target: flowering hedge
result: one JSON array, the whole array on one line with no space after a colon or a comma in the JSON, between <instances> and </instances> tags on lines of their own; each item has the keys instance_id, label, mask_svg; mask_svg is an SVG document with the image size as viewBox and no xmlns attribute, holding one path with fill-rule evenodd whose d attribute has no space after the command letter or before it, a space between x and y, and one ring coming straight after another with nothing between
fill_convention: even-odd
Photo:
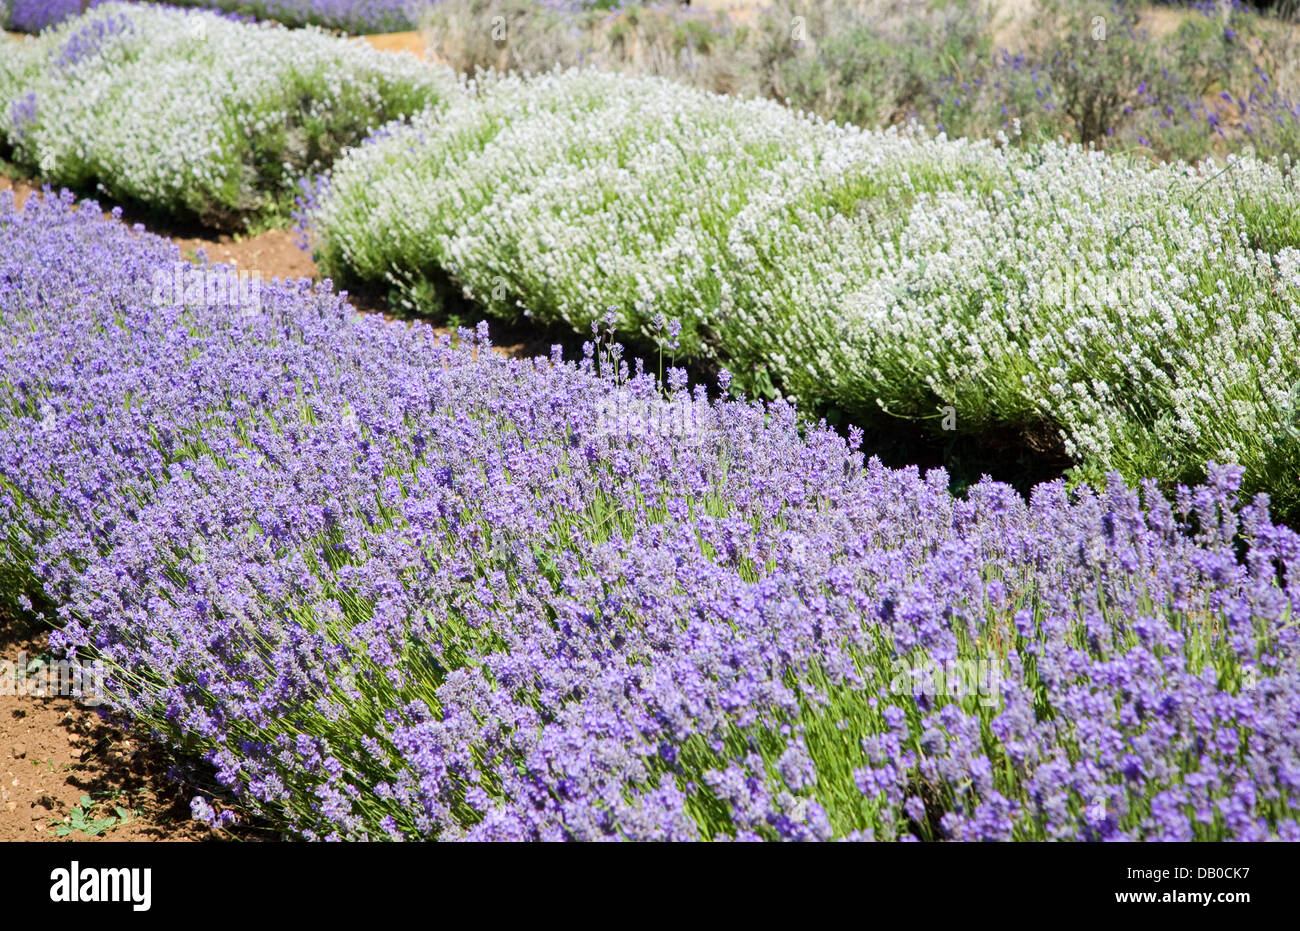
<instances>
[{"instance_id":1,"label":"flowering hedge","mask_svg":"<svg viewBox=\"0 0 1300 931\"><path fill-rule=\"evenodd\" d=\"M415 28L416 15L425 0L153 0L164 5L215 10L239 16L275 21L288 26L314 25L357 34L407 30ZM20 32L37 33L46 28L76 17L81 13L81 0L0 0L0 26ZM107 0L91 0L91 6L98 6Z\"/></svg>"},{"instance_id":2,"label":"flowering hedge","mask_svg":"<svg viewBox=\"0 0 1300 931\"><path fill-rule=\"evenodd\" d=\"M124 4L107 4L26 42L6 42L0 61L0 141L13 148L12 159L53 183L100 188L114 198L137 201L164 213L191 215L218 226L239 226L252 219L287 214L300 176L324 169L342 149L387 120L437 104L456 88L448 73L406 54L381 53L362 42L335 38L313 29L289 31L274 25L241 23L213 13Z\"/></svg>"},{"instance_id":3,"label":"flowering hedge","mask_svg":"<svg viewBox=\"0 0 1300 931\"><path fill-rule=\"evenodd\" d=\"M184 750L205 755L239 804L306 838L1281 838L1300 839L1300 631L1300 538L1271 522L1263 499L1238 507L1239 469L1210 466L1211 483L1165 500L1151 486L1069 494L1059 482L1037 488L1030 502L987 480L956 500L941 472L889 471L825 427L801 428L789 405L711 400L672 369L664 386L624 361L604 333L582 360L507 360L488 351L485 329L456 347L429 328L358 315L323 286L269 282L256 307L159 289L181 259L175 246L52 195L32 197L21 212L0 194L0 588L22 611L57 610L56 646L106 660L112 704Z\"/></svg>"},{"instance_id":4,"label":"flowering hedge","mask_svg":"<svg viewBox=\"0 0 1300 931\"><path fill-rule=\"evenodd\" d=\"M356 34L379 33L415 29L417 12L428 0L156 0L175 6L207 8L274 21L290 26L314 25Z\"/></svg>"},{"instance_id":5,"label":"flowering hedge","mask_svg":"<svg viewBox=\"0 0 1300 931\"><path fill-rule=\"evenodd\" d=\"M22 32L36 33L50 26L59 24L80 14L82 0L0 0L0 28ZM106 0L91 0L91 6L99 5Z\"/></svg>"},{"instance_id":6,"label":"flowering hedge","mask_svg":"<svg viewBox=\"0 0 1300 931\"><path fill-rule=\"evenodd\" d=\"M399 282L418 302L445 275L502 318L528 315L581 328L613 306L621 327L647 336L657 313L683 316L683 351L722 360L752 390L776 388L814 409L838 408L859 424L910 419L934 430L1055 432L1092 482L1114 468L1132 480L1199 481L1210 458L1244 465L1247 489L1269 491L1286 514L1300 514L1300 357L1296 323L1300 323L1300 185L1287 164L1232 157L1225 167L1152 166L1056 143L1023 150L996 143L835 126L764 101L714 96L656 79L572 71L531 80L494 80L447 112L389 128L338 161L313 210L320 262L336 277Z\"/></svg>"}]
</instances>

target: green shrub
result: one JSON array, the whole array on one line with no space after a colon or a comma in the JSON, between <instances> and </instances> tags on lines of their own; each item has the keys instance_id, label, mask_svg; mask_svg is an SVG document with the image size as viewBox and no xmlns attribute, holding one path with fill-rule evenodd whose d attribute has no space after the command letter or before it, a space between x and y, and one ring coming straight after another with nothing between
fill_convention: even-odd
<instances>
[{"instance_id":1,"label":"green shrub","mask_svg":"<svg viewBox=\"0 0 1300 931\"><path fill-rule=\"evenodd\" d=\"M488 68L533 73L588 64L609 71L658 75L714 92L771 97L828 119L872 128L914 120L953 136L992 137L1001 130L1023 145L1061 138L1111 149L1136 150L1161 160L1197 160L1252 148L1261 155L1300 154L1300 80L1295 29L1237 5L1227 10L1183 9L1172 31L1154 20L1150 5L1131 2L1039 0L1008 27L1003 6L959 0L919 4L895 0L772 0L735 24L719 14L664 4L631 4L614 13L531 4L520 0L440 0L422 19L432 50L467 75Z\"/></svg>"},{"instance_id":2,"label":"green shrub","mask_svg":"<svg viewBox=\"0 0 1300 931\"><path fill-rule=\"evenodd\" d=\"M315 29L296 30L234 22L206 12L110 3L31 40L7 43L0 64L0 114L0 142L11 149L13 161L53 183L103 191L111 197L227 228L286 217L301 176L325 169L344 148L395 117L436 105L456 90L450 73L409 56L380 52L360 42L335 38Z\"/></svg>"},{"instance_id":3,"label":"green shrub","mask_svg":"<svg viewBox=\"0 0 1300 931\"><path fill-rule=\"evenodd\" d=\"M497 316L565 323L581 331L613 309L620 330L654 338L660 315L682 319L681 351L728 366L747 391L795 397L811 413L837 409L858 425L909 420L926 429L976 436L991 431L1057 435L1083 476L1096 478L1109 469L1170 482L1195 480L1207 459L1242 464L1249 490L1269 489L1283 510L1300 508L1300 444L1288 431L1290 393L1300 378L1297 227L1300 191L1288 165L1234 157L1226 167L1157 166L1054 142L1019 150L1004 136L997 144L834 126L771 104L703 94L666 81L587 72L487 81L477 97L344 156L315 212L321 267L336 277L395 284L416 303L448 279Z\"/></svg>"}]
</instances>

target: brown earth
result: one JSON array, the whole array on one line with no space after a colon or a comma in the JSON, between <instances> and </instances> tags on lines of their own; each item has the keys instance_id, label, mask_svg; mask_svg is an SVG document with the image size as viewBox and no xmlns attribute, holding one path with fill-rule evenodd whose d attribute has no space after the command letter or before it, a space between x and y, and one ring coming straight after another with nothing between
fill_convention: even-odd
<instances>
[{"instance_id":1,"label":"brown earth","mask_svg":"<svg viewBox=\"0 0 1300 931\"><path fill-rule=\"evenodd\" d=\"M228 234L205 236L171 237L187 259L194 260L198 250L203 249L210 261L221 263L233 264L239 269L259 272L265 282L273 277L288 278L318 278L317 268L309 253L298 247L295 234L287 230L270 230L253 236L232 236Z\"/></svg>"},{"instance_id":2,"label":"brown earth","mask_svg":"<svg viewBox=\"0 0 1300 931\"><path fill-rule=\"evenodd\" d=\"M734 22L743 24L751 21L757 8L766 5L760 0L693 0L692 7L702 8L717 13L723 13L729 16Z\"/></svg>"},{"instance_id":3,"label":"brown earth","mask_svg":"<svg viewBox=\"0 0 1300 931\"><path fill-rule=\"evenodd\" d=\"M12 178L0 173L0 192L13 189L17 206L21 208L26 199L31 193L40 190L40 185L30 180L21 178Z\"/></svg>"},{"instance_id":4,"label":"brown earth","mask_svg":"<svg viewBox=\"0 0 1300 931\"><path fill-rule=\"evenodd\" d=\"M409 31L396 33L375 34L363 36L364 40L379 50L388 51L407 51L421 58L427 58L424 38L419 31Z\"/></svg>"},{"instance_id":5,"label":"brown earth","mask_svg":"<svg viewBox=\"0 0 1300 931\"><path fill-rule=\"evenodd\" d=\"M18 677L7 670L50 655L47 634L18 629L16 624L6 617L0 625L0 696L0 841L117 841L200 840L219 836L191 818L188 802L195 792L167 778L168 759L160 747L106 724L94 710L71 698L18 693L28 690L12 686ZM129 817L96 836L77 829L59 837L56 828L71 823L70 816L85 795L92 801L86 821L115 815L120 806Z\"/></svg>"}]
</instances>

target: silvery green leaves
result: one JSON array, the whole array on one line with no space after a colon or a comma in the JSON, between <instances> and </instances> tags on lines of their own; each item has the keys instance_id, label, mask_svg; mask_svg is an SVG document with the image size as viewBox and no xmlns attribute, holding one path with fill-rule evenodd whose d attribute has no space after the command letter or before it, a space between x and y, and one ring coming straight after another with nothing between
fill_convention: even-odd
<instances>
[{"instance_id":1,"label":"silvery green leaves","mask_svg":"<svg viewBox=\"0 0 1300 931\"><path fill-rule=\"evenodd\" d=\"M448 72L405 54L382 53L363 43L335 38L316 29L290 30L270 25L237 22L216 14L139 5L106 4L33 40L6 45L0 68L0 134L14 149L14 159L54 183L102 190L116 199L138 203L168 214L194 217L218 227L237 228L253 220L286 217L300 176L323 171L344 147L359 141L372 129L398 116L439 104L456 87Z\"/></svg>"},{"instance_id":2,"label":"silvery green leaves","mask_svg":"<svg viewBox=\"0 0 1300 931\"><path fill-rule=\"evenodd\" d=\"M1298 382L1288 396L1286 403L1283 408L1282 424L1284 435L1292 439L1300 439L1300 382Z\"/></svg>"}]
</instances>

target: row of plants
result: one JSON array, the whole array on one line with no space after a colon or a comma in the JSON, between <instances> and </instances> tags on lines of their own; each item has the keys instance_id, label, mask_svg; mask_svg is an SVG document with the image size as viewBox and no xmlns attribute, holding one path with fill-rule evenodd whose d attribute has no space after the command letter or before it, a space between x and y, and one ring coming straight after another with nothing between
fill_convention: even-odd
<instances>
[{"instance_id":1,"label":"row of plants","mask_svg":"<svg viewBox=\"0 0 1300 931\"><path fill-rule=\"evenodd\" d=\"M581 328L613 305L625 330L643 337L663 310L684 319L683 353L728 364L748 392L796 397L806 409L868 425L905 420L939 435L980 436L991 430L1061 451L1093 482L1112 467L1128 476L1193 481L1209 457L1245 464L1248 490L1268 489L1285 516L1297 508L1293 257L1295 186L1288 161L1230 160L1225 168L1145 167L1047 143L1010 151L1016 130L984 143L837 127L767 104L709 96L668 82L587 74L526 81L486 76L466 96L444 71L307 31L238 23L205 13L109 5L32 41L9 45L0 65L0 133L15 160L46 179L233 228L284 220L299 176L327 168L338 153L388 117L435 108L383 132L345 159L314 213L322 266L337 277L397 285L406 300L425 310L436 305L449 280L502 316L528 315Z\"/></svg>"},{"instance_id":2,"label":"row of plants","mask_svg":"<svg viewBox=\"0 0 1300 931\"><path fill-rule=\"evenodd\" d=\"M612 309L622 331L649 340L662 314L681 316L681 354L727 366L747 393L793 398L810 414L829 412L861 427L902 423L939 436L1014 432L1028 443L1057 441L1076 465L1075 477L1097 482L1110 470L1166 483L1198 481L1209 458L1244 465L1246 489L1269 491L1281 514L1300 515L1300 357L1297 353L1300 189L1289 163L1232 156L1225 165L1158 165L1052 142L1024 149L999 141L948 140L909 130L870 131L830 124L767 101L715 96L657 78L571 70L530 79L487 77L443 111L392 125L336 162L308 212L322 270L342 280L391 286L417 309L434 310L462 292L502 319L528 318L583 329Z\"/></svg>"},{"instance_id":3,"label":"row of plants","mask_svg":"<svg viewBox=\"0 0 1300 931\"><path fill-rule=\"evenodd\" d=\"M224 12L238 17L277 21L288 26L314 25L356 34L388 32L414 29L425 0L155 0L169 6L200 8ZM95 7L109 0L0 0L0 28L29 33L36 33L74 18L83 12L83 7Z\"/></svg>"},{"instance_id":4,"label":"row of plants","mask_svg":"<svg viewBox=\"0 0 1300 931\"><path fill-rule=\"evenodd\" d=\"M217 228L238 229L261 223L287 222L300 177L324 170L343 149L391 119L431 108L459 90L449 73L409 55L381 52L360 41L337 38L316 29L288 30L276 25L239 22L217 14L135 4L110 3L28 40L0 39L0 148L16 164L50 183L103 192L118 202L139 204L162 214L198 219Z\"/></svg>"},{"instance_id":5,"label":"row of plants","mask_svg":"<svg viewBox=\"0 0 1300 931\"><path fill-rule=\"evenodd\" d=\"M82 12L83 0L0 0L0 28L27 33L37 33L51 26L59 24L77 16ZM105 0L89 0L88 7L98 5Z\"/></svg>"},{"instance_id":6,"label":"row of plants","mask_svg":"<svg viewBox=\"0 0 1300 931\"><path fill-rule=\"evenodd\" d=\"M773 98L837 121L872 127L916 120L950 136L989 138L1019 122L1023 144L1062 137L1103 148L1139 151L1153 158L1194 160L1249 149L1261 155L1300 154L1300 73L1295 68L1297 40L1293 26L1234 2L1166 5L1162 12L1179 17L1172 29L1151 4L1134 0L1035 0L1027 5L969 0L770 0L739 15L669 2L596 4L580 2L535 3L528 0L440 0L427 6L421 20L432 52L468 75L484 69L532 73L580 65L666 77L714 92Z\"/></svg>"},{"instance_id":7,"label":"row of plants","mask_svg":"<svg viewBox=\"0 0 1300 931\"><path fill-rule=\"evenodd\" d=\"M421 10L430 0L156 0L173 6L205 8L265 20L271 20L293 27L312 25L357 34L394 32L414 29Z\"/></svg>"},{"instance_id":8,"label":"row of plants","mask_svg":"<svg viewBox=\"0 0 1300 931\"><path fill-rule=\"evenodd\" d=\"M1263 498L1240 505L1241 468L1210 465L1208 484L1164 498L1152 483L1069 493L1060 481L1038 487L1028 501L988 480L955 499L942 472L890 471L858 450L861 437L801 424L791 406L711 397L671 366L663 382L623 357L604 321L581 359L508 360L491 352L485 326L459 338L353 311L326 287L269 283L252 306L218 288L180 295L155 288L183 261L176 246L55 194L33 195L22 210L0 194L0 589L14 610L58 622L54 645L81 659L103 658L112 708L212 766L229 795L194 810L222 823L249 811L302 838L585 839L1300 839L1299 536L1271 521ZM214 280L234 270L199 264Z\"/></svg>"}]
</instances>

